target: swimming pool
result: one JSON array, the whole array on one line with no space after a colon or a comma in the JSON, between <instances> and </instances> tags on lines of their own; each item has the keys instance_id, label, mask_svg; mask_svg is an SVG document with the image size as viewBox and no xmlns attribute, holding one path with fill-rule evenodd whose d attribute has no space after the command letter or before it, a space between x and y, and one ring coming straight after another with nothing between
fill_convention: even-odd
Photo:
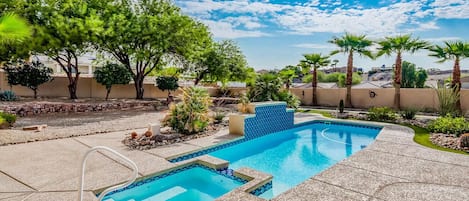
<instances>
[{"instance_id":1,"label":"swimming pool","mask_svg":"<svg viewBox=\"0 0 469 201\"><path fill-rule=\"evenodd\" d=\"M259 196L268 199L272 198L282 193L331 166L365 147L373 141L379 132L381 128L374 127L342 124L338 124L327 122L315 122L291 129L266 135L261 137L249 140L209 153L209 155L223 159L230 162L229 168L236 170L241 167L249 167L273 175L272 188Z\"/></svg>"},{"instance_id":2,"label":"swimming pool","mask_svg":"<svg viewBox=\"0 0 469 201\"><path fill-rule=\"evenodd\" d=\"M201 165L191 165L183 168L171 171L171 172L145 179L134 183L130 186L110 193L104 197L103 201L162 201L160 200L175 201L202 200L214 200L218 197L246 183L243 179L221 173L217 171Z\"/></svg>"}]
</instances>

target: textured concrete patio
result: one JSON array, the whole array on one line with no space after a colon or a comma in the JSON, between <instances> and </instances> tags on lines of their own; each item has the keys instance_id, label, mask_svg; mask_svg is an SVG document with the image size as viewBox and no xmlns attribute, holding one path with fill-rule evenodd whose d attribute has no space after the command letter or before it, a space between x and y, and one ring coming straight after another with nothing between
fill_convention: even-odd
<instances>
[{"instance_id":1,"label":"textured concrete patio","mask_svg":"<svg viewBox=\"0 0 469 201\"><path fill-rule=\"evenodd\" d=\"M389 200L448 200L463 201L469 199L469 156L434 150L418 145L412 141L413 132L410 128L387 124L379 124L384 126L376 141L368 147L277 197L272 200ZM114 149L133 160L139 168L139 174L143 176L176 166L164 159L215 144L238 137L229 135L225 129L216 134L208 137L144 151L130 150L120 142L128 131L30 143L0 147L0 200L26 200L37 201L42 200L53 201L76 200L78 183L80 161L83 154L91 147L99 145L107 146ZM121 161L108 153L96 153L89 158L87 166L87 173L85 178L86 200L97 200L91 191L125 181L130 176L131 172ZM263 200L258 197L232 192L223 198L229 200ZM321 118L316 115L304 114L296 114L296 123Z\"/></svg>"}]
</instances>

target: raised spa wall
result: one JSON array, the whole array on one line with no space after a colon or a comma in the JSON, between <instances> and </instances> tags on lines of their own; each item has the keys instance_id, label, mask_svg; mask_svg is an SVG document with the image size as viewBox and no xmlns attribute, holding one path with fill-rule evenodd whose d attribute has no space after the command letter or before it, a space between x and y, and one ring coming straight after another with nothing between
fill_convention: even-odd
<instances>
[{"instance_id":1,"label":"raised spa wall","mask_svg":"<svg viewBox=\"0 0 469 201\"><path fill-rule=\"evenodd\" d=\"M284 102L257 102L255 103L251 103L247 106L247 110L249 114L234 114L229 116L229 130L230 134L241 135L248 139L252 139L271 133L289 129L294 127L294 109L287 109L287 104Z\"/></svg>"}]
</instances>

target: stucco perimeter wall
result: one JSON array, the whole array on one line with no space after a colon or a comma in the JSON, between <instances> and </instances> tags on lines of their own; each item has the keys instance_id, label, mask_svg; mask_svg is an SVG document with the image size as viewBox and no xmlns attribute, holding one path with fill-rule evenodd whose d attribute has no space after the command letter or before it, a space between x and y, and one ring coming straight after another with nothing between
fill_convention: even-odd
<instances>
[{"instance_id":1,"label":"stucco perimeter wall","mask_svg":"<svg viewBox=\"0 0 469 201\"><path fill-rule=\"evenodd\" d=\"M65 76L55 75L53 81L40 85L38 92L38 96L49 97L68 97L69 95L67 85L68 87L68 78ZM96 82L96 80L91 77L80 77L78 82L77 93L78 98L104 98L106 94L106 90L104 86ZM109 98L135 98L136 94L134 85L133 83L125 85L113 85ZM167 96L168 92L159 90L153 83L146 83L144 86L144 98L166 98ZM32 90L18 85L12 88L16 95L21 96L33 96ZM6 73L0 70L0 90L10 90L6 77ZM246 88L238 88L229 88L231 94L238 95L246 92ZM211 96L217 96L219 88L214 87L206 87L206 88ZM176 96L180 94L181 90L177 90L170 93Z\"/></svg>"},{"instance_id":2,"label":"stucco perimeter wall","mask_svg":"<svg viewBox=\"0 0 469 201\"><path fill-rule=\"evenodd\" d=\"M394 93L395 89L391 88L383 89L352 89L352 103L354 107L359 108L382 107L382 106L393 107ZM406 89L404 87L401 91L401 104L402 108L412 108L430 110L438 110L438 99L436 91L430 88L418 89ZM77 94L79 98L104 98L106 93L105 87L98 83L92 77L81 77L78 83L78 89ZM46 97L68 97L68 79L64 76L56 76L52 82L46 83L39 87L38 95ZM346 98L346 88L332 89L325 89L317 88L318 98L318 104L322 106L328 106L337 107L340 100ZM135 89L132 83L127 85L113 85L109 98L135 98ZM312 88L293 88L289 90L300 98L302 105L312 105ZM144 85L145 92L143 97L148 98L163 98L167 97L167 93L160 90L150 82ZM469 112L469 90L464 88L461 92L461 104L463 111ZM32 96L33 92L27 88L19 86L14 86L13 91L20 96ZM0 90L9 90L10 88L6 80L6 74L0 70ZM231 94L238 95L246 92L246 88L229 88ZM218 88L214 87L206 87L211 96L216 96L218 92ZM369 97L372 90L377 95L373 98ZM178 95L182 92L179 89L171 94Z\"/></svg>"},{"instance_id":3,"label":"stucco perimeter wall","mask_svg":"<svg viewBox=\"0 0 469 201\"><path fill-rule=\"evenodd\" d=\"M393 108L395 88L384 88L382 89L352 89L352 103L354 107L359 108L381 107L385 106ZM437 93L434 89L430 88L414 89L401 88L401 108L413 108L423 110L438 110L439 103ZM337 107L342 98L345 102L346 94L346 88L341 88L339 89L317 89L318 99L318 104L321 106L328 106ZM312 88L294 88L290 91L300 98L303 105L312 105ZM461 102L462 110L469 113L469 90L463 89L461 92ZM374 92L376 94L374 98L370 97L370 92Z\"/></svg>"}]
</instances>

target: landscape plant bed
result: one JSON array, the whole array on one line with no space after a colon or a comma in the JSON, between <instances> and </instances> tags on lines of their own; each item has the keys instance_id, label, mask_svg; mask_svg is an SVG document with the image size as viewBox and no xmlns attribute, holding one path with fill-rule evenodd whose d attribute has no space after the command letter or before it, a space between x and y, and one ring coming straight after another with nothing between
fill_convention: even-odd
<instances>
[{"instance_id":1,"label":"landscape plant bed","mask_svg":"<svg viewBox=\"0 0 469 201\"><path fill-rule=\"evenodd\" d=\"M0 109L6 112L20 116L27 116L40 115L54 113L72 113L95 112L109 111L124 110L154 110L157 106L162 105L157 102L146 100L130 100L122 99L110 101L99 101L95 102L87 99L74 101L74 102L69 100L65 101L59 101L62 99L54 99L52 100L35 101L9 102L2 102Z\"/></svg>"},{"instance_id":2,"label":"landscape plant bed","mask_svg":"<svg viewBox=\"0 0 469 201\"><path fill-rule=\"evenodd\" d=\"M167 127L161 129L161 134L156 135L152 135L149 137L144 134L140 134L133 138L130 132L122 141L122 143L131 149L144 150L150 149L162 146L186 141L199 138L210 136L214 134L223 129L228 127L228 121L224 121L218 124L211 124L202 132L194 134L181 134Z\"/></svg>"},{"instance_id":3,"label":"landscape plant bed","mask_svg":"<svg viewBox=\"0 0 469 201\"><path fill-rule=\"evenodd\" d=\"M430 134L429 138L432 143L441 147L449 148L450 149L463 151L467 153L469 153L469 147L459 147L459 138L454 136L454 135L439 133L434 133Z\"/></svg>"}]
</instances>

